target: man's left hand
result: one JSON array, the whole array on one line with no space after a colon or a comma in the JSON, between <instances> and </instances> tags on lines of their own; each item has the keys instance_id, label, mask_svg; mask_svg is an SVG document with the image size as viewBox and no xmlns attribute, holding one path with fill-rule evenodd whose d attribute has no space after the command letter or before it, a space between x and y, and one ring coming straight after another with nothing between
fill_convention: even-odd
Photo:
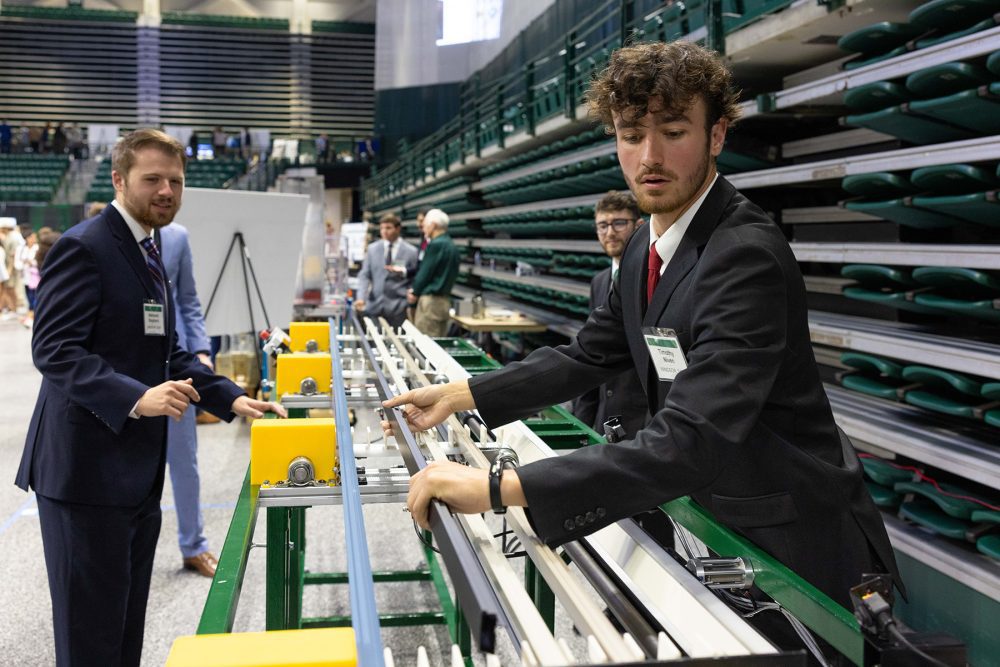
<instances>
[{"instance_id":1,"label":"man's left hand","mask_svg":"<svg viewBox=\"0 0 1000 667\"><path fill-rule=\"evenodd\" d=\"M281 418L287 418L287 412L284 407L277 403L261 401L242 395L235 399L231 407L231 411L240 416L255 418L262 418L265 412L272 412L276 414Z\"/></svg>"}]
</instances>

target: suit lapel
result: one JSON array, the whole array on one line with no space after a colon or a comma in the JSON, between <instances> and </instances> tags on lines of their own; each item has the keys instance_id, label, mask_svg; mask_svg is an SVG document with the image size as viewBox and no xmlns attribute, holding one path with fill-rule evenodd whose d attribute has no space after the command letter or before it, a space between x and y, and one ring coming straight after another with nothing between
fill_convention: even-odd
<instances>
[{"instance_id":1,"label":"suit lapel","mask_svg":"<svg viewBox=\"0 0 1000 667\"><path fill-rule=\"evenodd\" d=\"M105 210L105 219L114 237L118 240L119 249L145 289L150 299L159 297L159 291L155 285L143 258L142 253L127 224L115 208L109 205Z\"/></svg>"},{"instance_id":2,"label":"suit lapel","mask_svg":"<svg viewBox=\"0 0 1000 667\"><path fill-rule=\"evenodd\" d=\"M655 326L668 305L673 294L677 287L684 278L696 265L702 249L706 244L720 221L722 212L735 191L723 177L719 176L685 233L676 251L664 270L654 292L652 300L642 319L643 326ZM643 277L648 269L648 251L643 266ZM645 296L645 279L641 291L640 298Z\"/></svg>"}]
</instances>

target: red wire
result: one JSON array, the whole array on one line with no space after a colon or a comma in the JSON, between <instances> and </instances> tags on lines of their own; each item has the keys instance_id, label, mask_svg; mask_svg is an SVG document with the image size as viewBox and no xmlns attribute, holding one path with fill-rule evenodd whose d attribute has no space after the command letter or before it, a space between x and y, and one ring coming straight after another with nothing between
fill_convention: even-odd
<instances>
[{"instance_id":1,"label":"red wire","mask_svg":"<svg viewBox=\"0 0 1000 667\"><path fill-rule=\"evenodd\" d=\"M878 460L897 469L910 471L916 474L920 480L931 484L942 494L946 496L958 499L966 500L982 506L994 511L1000 511L1000 507L988 503L982 500L973 497L956 494L948 492L942 489L936 480L926 475L920 470L913 466L904 466L890 462L870 454L862 453L858 453L859 458L866 458Z\"/></svg>"}]
</instances>

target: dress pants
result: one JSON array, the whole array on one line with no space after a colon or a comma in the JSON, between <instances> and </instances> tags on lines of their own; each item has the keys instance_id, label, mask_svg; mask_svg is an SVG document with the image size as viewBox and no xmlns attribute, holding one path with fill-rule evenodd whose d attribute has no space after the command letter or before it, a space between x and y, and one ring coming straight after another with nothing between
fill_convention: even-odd
<instances>
[{"instance_id":1,"label":"dress pants","mask_svg":"<svg viewBox=\"0 0 1000 667\"><path fill-rule=\"evenodd\" d=\"M200 507L200 483L197 455L196 410L191 405L184 413L180 421L168 420L168 432L167 461L172 485L178 524L178 540L183 559L193 557L208 550L208 543L204 533L203 519Z\"/></svg>"},{"instance_id":2,"label":"dress pants","mask_svg":"<svg viewBox=\"0 0 1000 667\"><path fill-rule=\"evenodd\" d=\"M446 335L450 324L450 317L451 297L446 295L426 295L420 295L417 303L414 324L422 333L432 337L442 337Z\"/></svg>"},{"instance_id":3,"label":"dress pants","mask_svg":"<svg viewBox=\"0 0 1000 667\"><path fill-rule=\"evenodd\" d=\"M159 500L161 487L158 483L149 497L136 507L117 507L86 505L57 500L38 495L37 499L44 551L52 602L57 667L110 666L132 667L140 665L146 607L156 544L161 522Z\"/></svg>"}]
</instances>

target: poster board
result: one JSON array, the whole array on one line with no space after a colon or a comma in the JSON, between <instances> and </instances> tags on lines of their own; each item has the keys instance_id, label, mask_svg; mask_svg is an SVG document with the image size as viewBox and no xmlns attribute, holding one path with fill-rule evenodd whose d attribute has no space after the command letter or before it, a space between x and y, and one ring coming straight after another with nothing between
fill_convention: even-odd
<instances>
[{"instance_id":1,"label":"poster board","mask_svg":"<svg viewBox=\"0 0 1000 667\"><path fill-rule=\"evenodd\" d=\"M181 210L175 220L189 230L195 280L203 310L207 308L213 287L218 279L234 236L238 231L242 234L272 326L287 326L292 314L297 274L301 263L302 240L309 199L306 195L195 188L185 188ZM233 248L206 321L207 332L210 336L252 331L242 266L237 243ZM248 275L254 324L257 330L265 328L265 321L249 270Z\"/></svg>"}]
</instances>

